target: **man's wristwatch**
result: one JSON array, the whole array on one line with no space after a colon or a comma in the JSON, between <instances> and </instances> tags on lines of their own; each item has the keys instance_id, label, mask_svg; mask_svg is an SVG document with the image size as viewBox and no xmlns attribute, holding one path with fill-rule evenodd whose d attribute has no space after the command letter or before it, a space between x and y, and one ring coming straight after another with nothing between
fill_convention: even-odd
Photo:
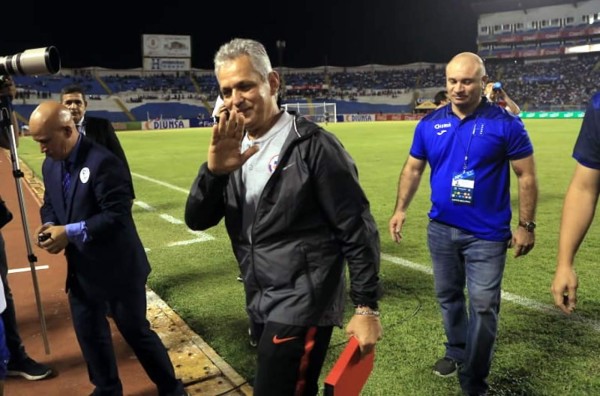
<instances>
[{"instance_id":1,"label":"man's wristwatch","mask_svg":"<svg viewBox=\"0 0 600 396\"><path fill-rule=\"evenodd\" d=\"M526 222L519 221L519 226L523 227L527 232L534 232L535 228L536 228L536 224L534 221L530 221Z\"/></svg>"}]
</instances>

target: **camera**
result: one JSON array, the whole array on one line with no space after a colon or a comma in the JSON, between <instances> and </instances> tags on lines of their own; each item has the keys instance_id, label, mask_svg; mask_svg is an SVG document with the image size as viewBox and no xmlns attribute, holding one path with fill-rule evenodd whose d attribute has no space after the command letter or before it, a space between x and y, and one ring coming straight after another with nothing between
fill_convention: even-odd
<instances>
[{"instance_id":1,"label":"camera","mask_svg":"<svg viewBox=\"0 0 600 396\"><path fill-rule=\"evenodd\" d=\"M26 50L20 53L14 55L4 56L0 56L0 75L37 75L54 74L58 72L61 64L58 50L53 46Z\"/></svg>"},{"instance_id":2,"label":"camera","mask_svg":"<svg viewBox=\"0 0 600 396\"><path fill-rule=\"evenodd\" d=\"M492 87L492 90L496 92L500 92L502 89L502 83L500 82L495 82Z\"/></svg>"},{"instance_id":3,"label":"camera","mask_svg":"<svg viewBox=\"0 0 600 396\"><path fill-rule=\"evenodd\" d=\"M38 236L38 242L40 243L45 241L49 239L51 235L52 234L46 233L39 233Z\"/></svg>"}]
</instances>

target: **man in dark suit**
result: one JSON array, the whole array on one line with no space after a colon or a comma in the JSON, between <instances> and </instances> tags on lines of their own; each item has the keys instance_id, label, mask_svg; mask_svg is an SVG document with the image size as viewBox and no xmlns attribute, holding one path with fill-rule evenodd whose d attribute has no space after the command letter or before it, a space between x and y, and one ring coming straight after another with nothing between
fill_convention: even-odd
<instances>
[{"instance_id":1,"label":"man in dark suit","mask_svg":"<svg viewBox=\"0 0 600 396\"><path fill-rule=\"evenodd\" d=\"M111 310L113 319L124 338L132 348L149 377L156 385L161 396L186 395L183 385L175 376L174 369L164 346L146 319L146 301L145 286L150 267L132 217L131 206L132 195L127 183L128 175L125 166L107 149L93 142L79 133L68 108L56 102L48 101L40 104L31 115L29 124L32 138L40 144L41 150L46 156L42 169L45 186L44 203L41 209L42 224L34 234L39 246L54 254L65 251L68 268L66 286L77 338L88 368L90 380L95 386L94 395L122 395L122 386L118 375L111 337L110 327L105 315L107 304Z\"/></svg>"},{"instance_id":2,"label":"man in dark suit","mask_svg":"<svg viewBox=\"0 0 600 396\"><path fill-rule=\"evenodd\" d=\"M61 91L61 103L69 109L79 132L95 142L107 148L117 156L124 164L127 169L129 176L131 180L129 165L123 149L119 141L113 126L109 120L103 118L86 115L87 106L88 104L85 93L82 87L76 84L65 86ZM133 194L133 184L130 179L130 184Z\"/></svg>"}]
</instances>

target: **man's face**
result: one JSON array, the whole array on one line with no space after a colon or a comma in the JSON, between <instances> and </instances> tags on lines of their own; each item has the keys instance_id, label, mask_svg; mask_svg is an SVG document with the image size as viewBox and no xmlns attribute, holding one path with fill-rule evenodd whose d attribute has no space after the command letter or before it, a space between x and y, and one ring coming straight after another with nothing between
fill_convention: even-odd
<instances>
[{"instance_id":1,"label":"man's face","mask_svg":"<svg viewBox=\"0 0 600 396\"><path fill-rule=\"evenodd\" d=\"M83 117L85 113L87 104L83 97L82 93L70 93L68 94L64 94L62 97L61 103L67 107L71 113L71 114L76 125L79 123Z\"/></svg>"},{"instance_id":2,"label":"man's face","mask_svg":"<svg viewBox=\"0 0 600 396\"><path fill-rule=\"evenodd\" d=\"M68 157L67 146L67 134L65 128L55 125L47 125L45 126L38 122L32 120L30 123L30 133L33 140L40 144L40 151L54 160L63 160Z\"/></svg>"},{"instance_id":3,"label":"man's face","mask_svg":"<svg viewBox=\"0 0 600 396\"><path fill-rule=\"evenodd\" d=\"M453 106L462 111L468 111L473 110L480 102L486 77L482 75L482 72L478 64L468 57L458 58L449 63L446 69L446 86L449 98Z\"/></svg>"},{"instance_id":4,"label":"man's face","mask_svg":"<svg viewBox=\"0 0 600 396\"><path fill-rule=\"evenodd\" d=\"M274 73L270 73L267 81L263 80L260 75L254 68L248 56L241 56L222 66L219 70L217 76L225 105L230 111L234 109L244 115L246 128L251 134L260 135L270 129L272 116L278 112L275 95L279 86L278 76Z\"/></svg>"}]
</instances>

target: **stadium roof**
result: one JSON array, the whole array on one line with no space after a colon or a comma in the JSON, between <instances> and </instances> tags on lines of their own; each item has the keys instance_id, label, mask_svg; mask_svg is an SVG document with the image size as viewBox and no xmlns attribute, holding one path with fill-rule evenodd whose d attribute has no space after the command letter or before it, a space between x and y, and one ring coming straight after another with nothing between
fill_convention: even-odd
<instances>
[{"instance_id":1,"label":"stadium roof","mask_svg":"<svg viewBox=\"0 0 600 396\"><path fill-rule=\"evenodd\" d=\"M478 14L484 14L509 11L522 10L525 12L529 9L564 4L573 4L575 7L579 1L553 0L486 0L488 1L480 0L472 1L471 8Z\"/></svg>"}]
</instances>

